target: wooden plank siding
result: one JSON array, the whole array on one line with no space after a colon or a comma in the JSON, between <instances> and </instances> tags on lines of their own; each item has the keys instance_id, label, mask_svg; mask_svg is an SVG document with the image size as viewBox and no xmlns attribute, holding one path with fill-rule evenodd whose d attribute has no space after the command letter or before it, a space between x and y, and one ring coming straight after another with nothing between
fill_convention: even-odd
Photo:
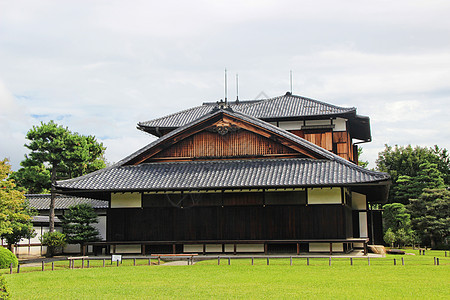
<instances>
[{"instance_id":1,"label":"wooden plank siding","mask_svg":"<svg viewBox=\"0 0 450 300\"><path fill-rule=\"evenodd\" d=\"M187 209L168 207L130 209L108 209L108 241L148 241L155 240L159 241L182 240L263 240L348 238L352 236L351 224L347 224L351 218L351 210L344 205L336 204L332 205L315 205L257 206L194 207Z\"/></svg>"},{"instance_id":2,"label":"wooden plank siding","mask_svg":"<svg viewBox=\"0 0 450 300\"><path fill-rule=\"evenodd\" d=\"M203 131L186 138L178 143L169 148L162 151L153 157L152 160L170 160L176 158L189 160L194 159L210 158L243 157L279 157L283 155L299 157L303 156L294 150L260 135L255 134L246 130L240 130L222 135L215 132Z\"/></svg>"},{"instance_id":3,"label":"wooden plank siding","mask_svg":"<svg viewBox=\"0 0 450 300\"><path fill-rule=\"evenodd\" d=\"M345 131L334 131L328 130L324 131L316 130L290 130L292 133L309 141L348 160L355 162L354 149L352 144L352 140L349 132Z\"/></svg>"}]
</instances>

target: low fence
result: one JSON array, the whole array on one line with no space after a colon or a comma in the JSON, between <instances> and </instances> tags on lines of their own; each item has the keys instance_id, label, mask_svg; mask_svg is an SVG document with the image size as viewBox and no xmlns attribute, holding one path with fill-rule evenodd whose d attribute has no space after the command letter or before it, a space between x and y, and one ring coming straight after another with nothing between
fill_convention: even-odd
<instances>
[{"instance_id":1,"label":"low fence","mask_svg":"<svg viewBox=\"0 0 450 300\"><path fill-rule=\"evenodd\" d=\"M159 255L153 255L145 257L140 256L136 257L120 257L114 255L110 258L90 257L86 256L76 257L69 257L64 260L57 260L49 262L41 261L41 267L32 271L55 271L55 262L64 262L68 263L66 268L73 269L81 269L95 267L107 267L107 261L110 266L119 267L124 260L132 261L132 266L143 265L136 262L141 261L146 261L145 265L151 266L152 264L157 265L161 265L161 260L169 258L176 258L177 261L186 261L186 265L193 265L196 259L201 260L217 261L217 265L224 265L222 264L232 265L232 260L249 260L249 264L254 265L256 260L262 260L269 266L271 260L282 259L288 259L291 267L295 261L303 261L303 265L310 266L313 261L321 260L323 263L324 257L304 257L279 255L261 256L238 256L220 255L215 258L210 257L206 258L197 256L197 254L182 254L172 255L163 254ZM382 259L385 261L390 261L394 265L400 265L404 266L408 263L405 257L396 257L391 259L384 258L362 257L336 258L328 257L328 265L332 266L333 262L348 260L348 265L353 266L356 261L366 261L367 266L371 266L371 261L378 259ZM444 257L430 256L430 261L429 265L439 266L443 258L447 260L447 252ZM10 274L21 272L22 265L19 264L15 269L11 263L9 271ZM92 266L91 261L100 261L101 265ZM80 262L79 266L75 267L76 260ZM446 261L446 265L450 263Z\"/></svg>"}]
</instances>

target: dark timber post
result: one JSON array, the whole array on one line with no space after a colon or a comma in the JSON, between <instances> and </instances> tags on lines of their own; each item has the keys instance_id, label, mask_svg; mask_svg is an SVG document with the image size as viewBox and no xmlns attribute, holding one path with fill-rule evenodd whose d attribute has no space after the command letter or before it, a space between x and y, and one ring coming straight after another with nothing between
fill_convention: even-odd
<instances>
[{"instance_id":1,"label":"dark timber post","mask_svg":"<svg viewBox=\"0 0 450 300\"><path fill-rule=\"evenodd\" d=\"M42 271L44 271L44 261L42 261Z\"/></svg>"}]
</instances>

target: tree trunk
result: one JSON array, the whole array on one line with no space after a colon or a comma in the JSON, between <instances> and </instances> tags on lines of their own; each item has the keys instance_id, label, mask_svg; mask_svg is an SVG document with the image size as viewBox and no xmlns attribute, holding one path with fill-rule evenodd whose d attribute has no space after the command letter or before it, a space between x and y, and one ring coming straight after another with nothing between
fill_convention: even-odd
<instances>
[{"instance_id":1,"label":"tree trunk","mask_svg":"<svg viewBox=\"0 0 450 300\"><path fill-rule=\"evenodd\" d=\"M435 249L436 243L435 239L433 235L430 235L431 248L434 249Z\"/></svg>"},{"instance_id":2,"label":"tree trunk","mask_svg":"<svg viewBox=\"0 0 450 300\"><path fill-rule=\"evenodd\" d=\"M52 164L51 183L51 196L49 218L49 231L52 232L54 231L55 219L55 201L56 195L55 191L56 175L56 166L54 162Z\"/></svg>"}]
</instances>

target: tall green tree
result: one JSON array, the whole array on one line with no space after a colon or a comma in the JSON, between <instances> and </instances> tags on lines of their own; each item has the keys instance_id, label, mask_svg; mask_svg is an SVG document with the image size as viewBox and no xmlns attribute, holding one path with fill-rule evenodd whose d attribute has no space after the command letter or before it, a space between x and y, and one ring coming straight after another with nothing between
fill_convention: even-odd
<instances>
[{"instance_id":1,"label":"tall green tree","mask_svg":"<svg viewBox=\"0 0 450 300\"><path fill-rule=\"evenodd\" d=\"M17 190L14 181L8 178L9 175L12 171L7 159L5 159L0 161L0 236L6 239L10 248L21 239L33 236L34 231L31 221L33 212L29 207L23 192Z\"/></svg>"},{"instance_id":2,"label":"tall green tree","mask_svg":"<svg viewBox=\"0 0 450 300\"><path fill-rule=\"evenodd\" d=\"M31 151L25 160L25 165L29 172L23 171L24 174L31 174L32 178L26 178L30 181L33 181L35 172L30 170L30 166L47 166L50 173L50 178L51 186L45 187L51 189L51 194L49 226L50 232L54 232L54 221L55 193L54 186L57 179L65 179L83 175L89 172L106 167L105 166L103 155L105 148L102 143L97 142L96 138L92 136L84 136L77 133L73 133L66 127L61 126L52 121L47 123L41 122L40 126L35 126L27 132L26 137L30 142L24 145Z\"/></svg>"},{"instance_id":3,"label":"tall green tree","mask_svg":"<svg viewBox=\"0 0 450 300\"><path fill-rule=\"evenodd\" d=\"M434 248L439 244L446 244L448 248L450 240L450 191L444 187L443 189L425 189L418 199L411 199L411 203L408 208L411 213L413 227L419 234L422 239L422 244L427 244Z\"/></svg>"},{"instance_id":4,"label":"tall green tree","mask_svg":"<svg viewBox=\"0 0 450 300\"><path fill-rule=\"evenodd\" d=\"M393 193L395 202L406 204L405 205L410 203L410 199L415 199L419 198L425 188L430 189L435 189L444 188L445 186L443 175L438 169L437 164L433 163L425 162L420 165L416 176L412 177L407 175L400 175L393 189Z\"/></svg>"},{"instance_id":5,"label":"tall green tree","mask_svg":"<svg viewBox=\"0 0 450 300\"><path fill-rule=\"evenodd\" d=\"M449 185L450 175L450 161L447 149L442 149L437 146L430 148L417 146L414 148L410 145L405 147L396 145L394 147L385 145L385 149L379 153L378 158L376 162L377 166L377 170L389 173L392 179L392 186L390 191L388 203L399 202L407 205L410 198L417 198L421 193L423 188L428 188L433 187L426 184L425 177L429 177L434 172L436 176L431 176L433 178L441 177L445 185ZM430 173L426 176L423 171L425 167ZM424 176L420 179L416 179L417 176Z\"/></svg>"},{"instance_id":6,"label":"tall green tree","mask_svg":"<svg viewBox=\"0 0 450 300\"><path fill-rule=\"evenodd\" d=\"M34 194L49 193L51 186L51 172L46 168L44 164L27 158L21 162L22 168L15 172L10 175L10 179L13 179L20 188L23 188L24 191L29 194Z\"/></svg>"},{"instance_id":7,"label":"tall green tree","mask_svg":"<svg viewBox=\"0 0 450 300\"><path fill-rule=\"evenodd\" d=\"M99 234L98 230L91 225L98 223L98 216L94 209L90 205L86 204L81 204L70 207L67 213L63 217L62 224L63 232L66 236L68 243L73 244L80 244L80 250L83 243L88 242L95 241L99 240Z\"/></svg>"},{"instance_id":8,"label":"tall green tree","mask_svg":"<svg viewBox=\"0 0 450 300\"><path fill-rule=\"evenodd\" d=\"M412 228L411 221L411 217L407 210L406 206L400 203L391 203L383 206L383 229L385 232L385 237L390 241L384 240L390 244L396 241L400 246L414 242L415 234ZM392 240L392 236L394 236L394 240Z\"/></svg>"}]
</instances>

